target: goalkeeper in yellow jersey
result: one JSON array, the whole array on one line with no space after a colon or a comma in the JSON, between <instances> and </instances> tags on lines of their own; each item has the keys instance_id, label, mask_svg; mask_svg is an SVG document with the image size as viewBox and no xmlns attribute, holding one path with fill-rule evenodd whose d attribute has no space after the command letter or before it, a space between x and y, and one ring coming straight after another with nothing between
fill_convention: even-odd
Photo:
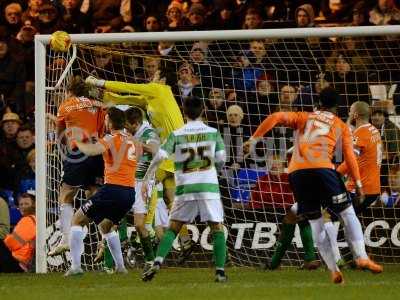
<instances>
[{"instance_id":1,"label":"goalkeeper in yellow jersey","mask_svg":"<svg viewBox=\"0 0 400 300\"><path fill-rule=\"evenodd\" d=\"M107 81L89 76L86 80L87 84L106 89L102 98L105 103L118 105L121 104L136 106L141 108L146 111L150 122L160 137L162 144L172 132L180 128L184 125L182 114L171 90L170 86L154 82L143 84L137 84L114 81ZM175 194L174 163L170 160L165 160L160 166L156 174L156 180L163 184L164 195L164 199L168 207L171 207ZM182 249L181 258L182 262L190 254L192 249L191 240L186 228L180 232L180 240ZM154 216L154 213L149 211L148 216Z\"/></svg>"}]
</instances>

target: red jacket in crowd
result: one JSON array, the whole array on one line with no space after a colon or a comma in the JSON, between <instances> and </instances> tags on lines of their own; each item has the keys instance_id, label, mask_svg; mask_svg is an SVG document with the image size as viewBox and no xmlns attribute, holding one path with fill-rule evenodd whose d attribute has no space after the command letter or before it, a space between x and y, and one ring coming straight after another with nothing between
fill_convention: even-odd
<instances>
[{"instance_id":1,"label":"red jacket in crowd","mask_svg":"<svg viewBox=\"0 0 400 300\"><path fill-rule=\"evenodd\" d=\"M283 173L279 175L268 174L259 178L256 185L251 193L250 207L257 209L261 209L265 207L277 207L284 208L290 206L295 202L288 180L288 173Z\"/></svg>"}]
</instances>

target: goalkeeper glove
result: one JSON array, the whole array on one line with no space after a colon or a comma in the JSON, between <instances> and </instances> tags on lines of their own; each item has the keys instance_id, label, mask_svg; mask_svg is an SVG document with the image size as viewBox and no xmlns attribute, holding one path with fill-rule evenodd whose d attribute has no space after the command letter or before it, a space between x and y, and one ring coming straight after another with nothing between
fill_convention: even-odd
<instances>
[{"instance_id":1,"label":"goalkeeper glove","mask_svg":"<svg viewBox=\"0 0 400 300\"><path fill-rule=\"evenodd\" d=\"M101 79L98 79L92 76L88 76L85 80L85 83L92 86L100 87L104 87L105 83L105 80Z\"/></svg>"}]
</instances>

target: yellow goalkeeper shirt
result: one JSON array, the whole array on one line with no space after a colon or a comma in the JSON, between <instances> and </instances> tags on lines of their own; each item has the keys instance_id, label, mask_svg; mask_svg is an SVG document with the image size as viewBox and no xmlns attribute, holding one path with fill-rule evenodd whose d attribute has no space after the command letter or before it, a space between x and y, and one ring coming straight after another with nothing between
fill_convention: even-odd
<instances>
[{"instance_id":1,"label":"yellow goalkeeper shirt","mask_svg":"<svg viewBox=\"0 0 400 300\"><path fill-rule=\"evenodd\" d=\"M103 99L105 103L122 104L134 105L146 110L149 117L149 120L160 136L162 143L166 140L170 133L180 128L185 124L180 110L172 93L170 86L156 83L141 84L137 84L114 81L105 81L105 87L107 91L104 94ZM161 169L171 172L174 172L174 166L172 160L165 160L160 166ZM115 93L124 93L129 95L121 95Z\"/></svg>"}]
</instances>

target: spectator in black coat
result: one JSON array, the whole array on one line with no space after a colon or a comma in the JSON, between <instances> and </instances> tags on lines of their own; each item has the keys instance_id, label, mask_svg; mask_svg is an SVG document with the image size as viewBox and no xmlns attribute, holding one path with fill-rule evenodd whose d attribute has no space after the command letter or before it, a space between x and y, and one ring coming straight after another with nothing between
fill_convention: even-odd
<instances>
[{"instance_id":1,"label":"spectator in black coat","mask_svg":"<svg viewBox=\"0 0 400 300\"><path fill-rule=\"evenodd\" d=\"M24 64L26 72L26 81L34 81L34 36L38 33L38 29L31 24L29 20L24 22L24 24L19 31L16 38L17 44L17 49L15 49L15 54L20 61Z\"/></svg>"},{"instance_id":2,"label":"spectator in black coat","mask_svg":"<svg viewBox=\"0 0 400 300\"><path fill-rule=\"evenodd\" d=\"M205 102L205 112L204 117L208 125L217 129L222 129L225 122L227 106L228 107L235 102L232 101L226 98L223 89L218 88L211 89Z\"/></svg>"},{"instance_id":3,"label":"spectator in black coat","mask_svg":"<svg viewBox=\"0 0 400 300\"><path fill-rule=\"evenodd\" d=\"M19 62L9 53L8 44L5 40L0 40L0 97L4 97L7 106L18 113L21 109L21 102L23 98L25 88L24 84L25 84L26 75L25 66Z\"/></svg>"},{"instance_id":4,"label":"spectator in black coat","mask_svg":"<svg viewBox=\"0 0 400 300\"><path fill-rule=\"evenodd\" d=\"M16 37L16 36L22 25L21 16L22 18L22 8L20 4L18 3L12 2L5 7L4 11L5 25L7 29L7 35L10 36Z\"/></svg>"},{"instance_id":5,"label":"spectator in black coat","mask_svg":"<svg viewBox=\"0 0 400 300\"><path fill-rule=\"evenodd\" d=\"M211 28L217 30L226 30L239 29L240 25L236 20L234 13L235 8L234 7L233 3L229 2L225 2L227 3L222 3L216 6L215 6L214 10L211 14L210 18L211 24L212 22Z\"/></svg>"},{"instance_id":6,"label":"spectator in black coat","mask_svg":"<svg viewBox=\"0 0 400 300\"><path fill-rule=\"evenodd\" d=\"M40 8L39 12L38 23L39 28L39 32L42 34L50 34L61 29L61 22L58 10L57 9L53 4L45 4Z\"/></svg>"},{"instance_id":7,"label":"spectator in black coat","mask_svg":"<svg viewBox=\"0 0 400 300\"><path fill-rule=\"evenodd\" d=\"M187 30L206 30L208 27L206 22L207 16L207 11L205 7L200 3L196 3L191 5L190 9L187 15L187 18L184 23L184 29Z\"/></svg>"},{"instance_id":8,"label":"spectator in black coat","mask_svg":"<svg viewBox=\"0 0 400 300\"><path fill-rule=\"evenodd\" d=\"M10 112L6 112L3 116L1 123L0 122L2 129L1 133L2 135L0 141L0 188L11 190L16 190L17 183L18 179L18 175L17 164L20 160L18 146L16 142L16 136L18 132L19 128L21 124L21 120L17 114Z\"/></svg>"},{"instance_id":9,"label":"spectator in black coat","mask_svg":"<svg viewBox=\"0 0 400 300\"><path fill-rule=\"evenodd\" d=\"M25 160L28 154L31 150L35 148L35 139L34 130L28 125L24 125L19 128L19 129L16 136L16 140L20 154L22 159Z\"/></svg>"},{"instance_id":10,"label":"spectator in black coat","mask_svg":"<svg viewBox=\"0 0 400 300\"><path fill-rule=\"evenodd\" d=\"M181 106L185 97L190 96L196 96L204 100L205 96L203 93L202 86L199 78L195 75L193 66L185 61L184 63L179 66L178 73L178 82L175 88L179 96L179 100L180 100L178 104Z\"/></svg>"},{"instance_id":11,"label":"spectator in black coat","mask_svg":"<svg viewBox=\"0 0 400 300\"><path fill-rule=\"evenodd\" d=\"M261 13L255 8L249 8L246 12L242 26L242 29L259 29L263 27L263 21Z\"/></svg>"},{"instance_id":12,"label":"spectator in black coat","mask_svg":"<svg viewBox=\"0 0 400 300\"><path fill-rule=\"evenodd\" d=\"M62 5L60 8L61 13L60 24L60 29L69 33L83 33L89 31L88 24L85 20L85 16L80 10L81 0L62 0Z\"/></svg>"},{"instance_id":13,"label":"spectator in black coat","mask_svg":"<svg viewBox=\"0 0 400 300\"><path fill-rule=\"evenodd\" d=\"M326 79L330 84L333 87L341 94L341 101L338 106L337 115L344 120L346 120L348 115L348 108L353 103L357 101L362 101L369 102L368 87L366 73L362 71L355 71L352 65L340 54L335 60L334 64L335 66L335 71L327 73Z\"/></svg>"}]
</instances>

